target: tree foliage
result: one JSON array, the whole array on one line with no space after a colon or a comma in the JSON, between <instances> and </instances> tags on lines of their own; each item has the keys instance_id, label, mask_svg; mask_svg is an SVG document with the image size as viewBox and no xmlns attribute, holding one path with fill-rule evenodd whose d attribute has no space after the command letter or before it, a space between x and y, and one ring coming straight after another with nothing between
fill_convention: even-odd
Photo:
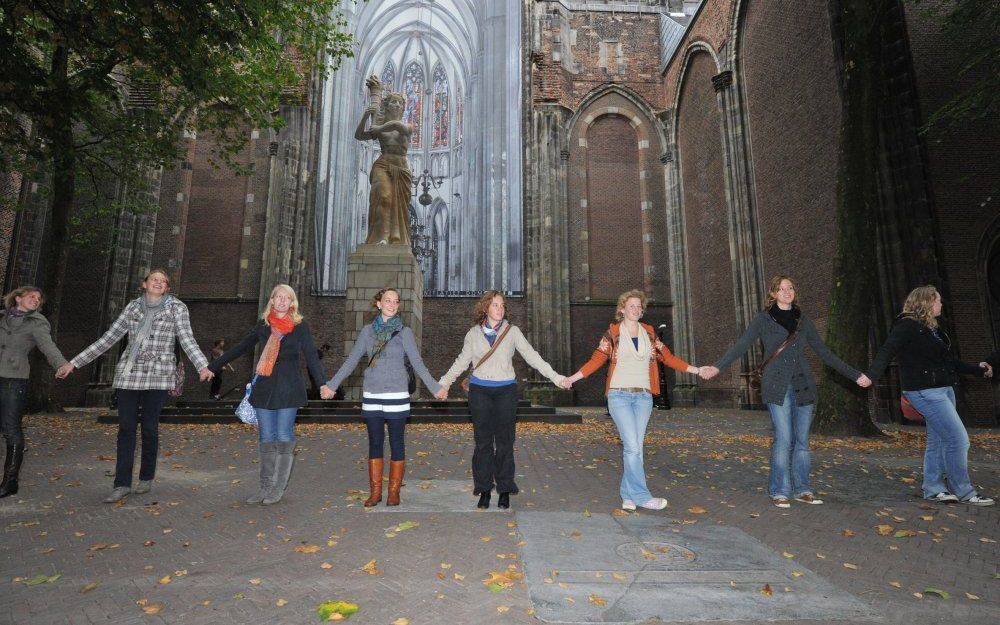
<instances>
[{"instance_id":1,"label":"tree foliage","mask_svg":"<svg viewBox=\"0 0 1000 625\"><path fill-rule=\"evenodd\" d=\"M47 311L56 331L71 223L98 213L120 211L123 201L132 211L154 208L142 194L150 172L179 165L184 131L213 134L213 163L238 169L235 156L248 140L247 128L281 128L283 121L277 112L284 98L312 76L322 77L353 51L335 0L0 0L0 181L16 172L48 189L49 226L42 250L45 266L42 285L49 294Z\"/></svg>"}]
</instances>

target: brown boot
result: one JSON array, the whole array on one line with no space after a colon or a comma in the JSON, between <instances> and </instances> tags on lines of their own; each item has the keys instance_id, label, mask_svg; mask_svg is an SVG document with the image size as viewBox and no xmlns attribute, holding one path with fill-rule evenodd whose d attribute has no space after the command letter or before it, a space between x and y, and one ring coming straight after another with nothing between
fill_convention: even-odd
<instances>
[{"instance_id":1,"label":"brown boot","mask_svg":"<svg viewBox=\"0 0 1000 625\"><path fill-rule=\"evenodd\" d=\"M405 470L405 460L401 461L391 461L390 466L388 492L386 506L397 506L400 502L400 490L402 483Z\"/></svg>"},{"instance_id":2,"label":"brown boot","mask_svg":"<svg viewBox=\"0 0 1000 625\"><path fill-rule=\"evenodd\" d=\"M370 458L368 462L370 489L370 495L368 499L364 501L364 507L370 507L375 506L381 501L382 497L383 469L383 458Z\"/></svg>"}]
</instances>

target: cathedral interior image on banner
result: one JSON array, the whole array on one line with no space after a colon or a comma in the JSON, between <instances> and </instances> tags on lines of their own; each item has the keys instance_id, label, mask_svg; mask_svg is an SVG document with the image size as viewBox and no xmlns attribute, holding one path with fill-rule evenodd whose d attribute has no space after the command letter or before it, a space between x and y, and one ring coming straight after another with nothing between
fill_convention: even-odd
<instances>
[{"instance_id":1,"label":"cathedral interior image on banner","mask_svg":"<svg viewBox=\"0 0 1000 625\"><path fill-rule=\"evenodd\" d=\"M365 82L370 75L378 78L385 93L400 93L406 101L402 121L414 128L406 156L413 179L409 213L412 248L424 274L424 292L431 296L461 296L492 288L513 294L523 293L522 240L520 3L515 0L476 2L472 0L439 0L430 4L373 0L363 3L345 2L343 9L356 35L355 55L329 76L324 87L316 202L316 295L340 295L346 292L347 257L366 238L368 229L369 173L379 154L379 142L354 140L354 131L369 103Z\"/></svg>"}]
</instances>

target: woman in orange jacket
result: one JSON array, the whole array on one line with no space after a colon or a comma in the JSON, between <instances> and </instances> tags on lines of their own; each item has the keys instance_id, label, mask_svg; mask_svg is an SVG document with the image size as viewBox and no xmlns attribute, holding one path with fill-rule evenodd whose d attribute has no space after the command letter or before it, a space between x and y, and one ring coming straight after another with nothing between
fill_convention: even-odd
<instances>
[{"instance_id":1,"label":"woman in orange jacket","mask_svg":"<svg viewBox=\"0 0 1000 625\"><path fill-rule=\"evenodd\" d=\"M644 291L631 290L619 295L614 322L603 336L589 361L582 366L578 372L564 380L561 385L568 389L575 382L595 372L609 362L606 386L609 411L617 427L623 446L623 475L620 488L623 510L635 510L637 505L647 509L660 510L667 506L666 499L652 496L646 484L643 462L643 440L652 409L652 397L661 391L657 360L678 371L695 374L701 371L677 357L657 338L652 327L639 322L648 301Z\"/></svg>"}]
</instances>

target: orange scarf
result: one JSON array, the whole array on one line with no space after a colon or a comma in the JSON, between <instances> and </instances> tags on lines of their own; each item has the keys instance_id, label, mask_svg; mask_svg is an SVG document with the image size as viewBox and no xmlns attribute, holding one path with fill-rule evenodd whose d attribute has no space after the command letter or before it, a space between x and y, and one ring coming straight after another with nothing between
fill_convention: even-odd
<instances>
[{"instance_id":1,"label":"orange scarf","mask_svg":"<svg viewBox=\"0 0 1000 625\"><path fill-rule=\"evenodd\" d=\"M271 334L260 357L256 370L257 375L266 377L271 375L279 352L281 339L294 330L294 322L288 313L283 317L278 317L273 311L268 316L267 321L271 329Z\"/></svg>"}]
</instances>

